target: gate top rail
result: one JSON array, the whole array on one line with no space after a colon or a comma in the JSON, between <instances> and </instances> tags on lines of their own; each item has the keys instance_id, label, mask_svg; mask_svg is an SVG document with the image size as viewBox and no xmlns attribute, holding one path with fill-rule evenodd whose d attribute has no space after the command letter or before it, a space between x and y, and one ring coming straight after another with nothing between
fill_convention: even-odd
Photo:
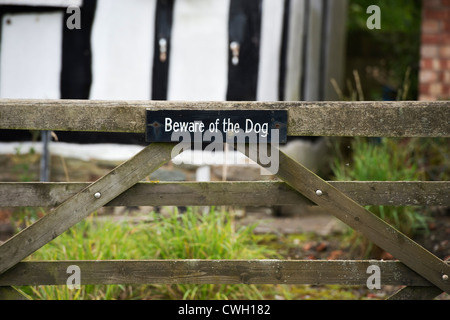
<instances>
[{"instance_id":1,"label":"gate top rail","mask_svg":"<svg viewBox=\"0 0 450 320\"><path fill-rule=\"evenodd\" d=\"M288 110L288 136L355 136L378 137L450 137L450 101L421 102L415 101L329 102L252 102L216 101L212 102L158 101L57 100L0 99L0 129L44 130L67 131L114 132L145 133L145 110L277 110Z\"/></svg>"}]
</instances>

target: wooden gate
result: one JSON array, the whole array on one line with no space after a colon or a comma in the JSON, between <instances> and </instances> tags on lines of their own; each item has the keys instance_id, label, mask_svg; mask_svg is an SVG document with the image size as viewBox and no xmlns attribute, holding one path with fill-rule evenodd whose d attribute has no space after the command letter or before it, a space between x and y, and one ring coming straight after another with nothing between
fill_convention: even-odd
<instances>
[{"instance_id":1,"label":"wooden gate","mask_svg":"<svg viewBox=\"0 0 450 320\"><path fill-rule=\"evenodd\" d=\"M185 283L296 284L320 284L366 285L368 265L379 266L382 276L382 284L405 285L391 299L430 299L444 292L450 293L450 266L421 246L361 206L373 203L373 191L377 191L377 204L400 205L450 205L450 182L327 182L282 152L279 152L279 169L276 175L283 182L202 182L184 182L151 184L139 182L170 159L174 143L152 143L136 155L93 183L0 183L0 206L56 206L52 211L2 244L0 248L0 297L19 298L20 294L12 286L67 284L67 266L75 263L82 271L81 284ZM27 261L21 261L102 206L133 205L233 205L296 204L308 201L320 206L394 256L397 261L366 261L238 260L189 260ZM288 136L440 137L450 137L450 102L210 102L123 101L57 100L0 100L0 129L7 129L145 133L146 110L288 110ZM247 195L236 198L231 192ZM247 152L247 156L252 157L255 153Z\"/></svg>"}]
</instances>

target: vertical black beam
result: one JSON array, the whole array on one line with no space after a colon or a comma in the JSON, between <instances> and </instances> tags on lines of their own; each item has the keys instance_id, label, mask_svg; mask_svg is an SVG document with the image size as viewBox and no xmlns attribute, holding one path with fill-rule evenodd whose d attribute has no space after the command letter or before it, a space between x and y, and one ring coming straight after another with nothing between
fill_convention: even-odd
<instances>
[{"instance_id":1,"label":"vertical black beam","mask_svg":"<svg viewBox=\"0 0 450 320\"><path fill-rule=\"evenodd\" d=\"M259 62L261 23L262 0L231 0L229 14L229 38L228 44L235 42L239 44L239 50L238 63L233 62L233 55L229 47L228 70L228 84L226 100L231 101L252 101L256 100Z\"/></svg>"},{"instance_id":2,"label":"vertical black beam","mask_svg":"<svg viewBox=\"0 0 450 320\"><path fill-rule=\"evenodd\" d=\"M62 65L60 81L60 89L61 99L89 99L90 91L92 80L92 69L91 34L96 8L96 0L83 1L83 5L80 9L80 13L81 29L71 29L67 28L66 23L67 20L73 13L68 13L64 10L62 49Z\"/></svg>"},{"instance_id":3,"label":"vertical black beam","mask_svg":"<svg viewBox=\"0 0 450 320\"><path fill-rule=\"evenodd\" d=\"M287 51L289 35L290 10L290 6L291 0L284 0L284 6L282 34L280 53L279 75L278 88L278 100L283 101L285 100L285 83L286 79L287 57Z\"/></svg>"},{"instance_id":4,"label":"vertical black beam","mask_svg":"<svg viewBox=\"0 0 450 320\"><path fill-rule=\"evenodd\" d=\"M329 5L328 0L323 0L321 30L320 60L319 71L319 87L318 92L319 100L325 100L325 92L327 77L326 78L327 68L327 58L329 47L330 40L329 37L329 22L330 18Z\"/></svg>"},{"instance_id":5,"label":"vertical black beam","mask_svg":"<svg viewBox=\"0 0 450 320\"><path fill-rule=\"evenodd\" d=\"M152 100L167 100L168 88L168 81L170 60L171 38L171 33L173 21L173 9L175 0L158 0L156 7L155 27L154 50L152 80ZM161 44L165 40L165 46Z\"/></svg>"}]
</instances>

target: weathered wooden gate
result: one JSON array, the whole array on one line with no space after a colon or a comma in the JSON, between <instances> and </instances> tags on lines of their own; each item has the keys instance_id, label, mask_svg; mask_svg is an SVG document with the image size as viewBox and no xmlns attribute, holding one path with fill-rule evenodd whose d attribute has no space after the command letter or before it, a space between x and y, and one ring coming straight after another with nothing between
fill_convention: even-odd
<instances>
[{"instance_id":1,"label":"weathered wooden gate","mask_svg":"<svg viewBox=\"0 0 450 320\"><path fill-rule=\"evenodd\" d=\"M322 207L395 257L398 261L322 261L266 260L202 260L76 261L82 272L81 284L183 283L310 284L366 285L368 265L377 265L381 270L382 284L401 285L406 286L390 298L395 299L430 299L444 292L450 293L450 266L418 244L361 206L368 204L409 205L450 205L449 182L329 182L325 181L280 151L279 156L279 170L275 175L284 182L210 182L204 183L186 182L150 184L139 182L170 159L174 143L152 143L136 155L93 183L0 183L0 206L55 206L54 210L0 245L0 297L20 298L19 293L11 286L67 284L66 269L75 261L21 261L102 206L111 205L236 205L293 204L309 201ZM5 129L122 132L145 133L145 110L281 110L288 110L288 136L304 136L450 137L450 102L253 102L192 102L136 101L42 100L0 100L0 128Z\"/></svg>"}]
</instances>

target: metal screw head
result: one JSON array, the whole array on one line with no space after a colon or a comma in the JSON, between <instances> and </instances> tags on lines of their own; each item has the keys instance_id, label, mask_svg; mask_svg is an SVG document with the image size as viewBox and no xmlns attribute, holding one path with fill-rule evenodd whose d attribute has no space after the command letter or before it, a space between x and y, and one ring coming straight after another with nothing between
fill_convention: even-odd
<instances>
[{"instance_id":1,"label":"metal screw head","mask_svg":"<svg viewBox=\"0 0 450 320\"><path fill-rule=\"evenodd\" d=\"M319 189L317 190L315 191L317 192L315 192L317 196L319 196L323 195L323 192Z\"/></svg>"},{"instance_id":2,"label":"metal screw head","mask_svg":"<svg viewBox=\"0 0 450 320\"><path fill-rule=\"evenodd\" d=\"M447 274L443 274L445 275L442 275L442 279L445 281L448 281L449 277Z\"/></svg>"},{"instance_id":3,"label":"metal screw head","mask_svg":"<svg viewBox=\"0 0 450 320\"><path fill-rule=\"evenodd\" d=\"M94 195L95 198L98 199L101 197L101 193L100 192L96 192Z\"/></svg>"}]
</instances>

